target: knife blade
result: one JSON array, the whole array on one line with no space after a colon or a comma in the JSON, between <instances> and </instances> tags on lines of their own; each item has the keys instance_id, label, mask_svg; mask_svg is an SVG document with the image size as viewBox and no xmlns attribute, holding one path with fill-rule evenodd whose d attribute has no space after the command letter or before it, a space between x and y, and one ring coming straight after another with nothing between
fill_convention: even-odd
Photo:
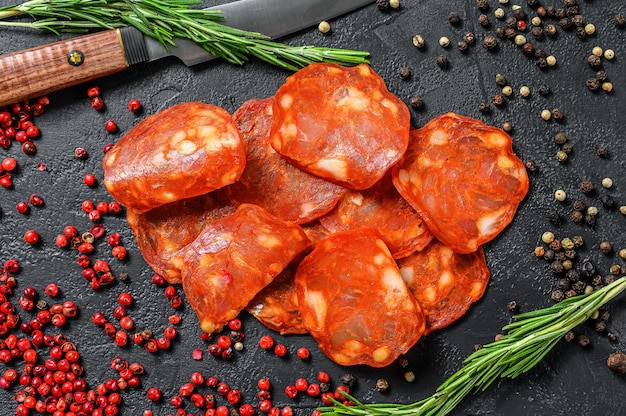
<instances>
[{"instance_id":1,"label":"knife blade","mask_svg":"<svg viewBox=\"0 0 626 416\"><path fill-rule=\"evenodd\" d=\"M122 71L136 64L153 61L169 56L175 56L189 66L205 62L215 57L191 40L176 38L176 46L165 48L155 39L144 35L131 26L76 37L0 56L0 107L43 95ZM239 0L233 2L208 8L223 11L224 17L223 24L244 30L261 33L275 39L310 27L324 20L329 20L372 3L372 0Z\"/></svg>"}]
</instances>

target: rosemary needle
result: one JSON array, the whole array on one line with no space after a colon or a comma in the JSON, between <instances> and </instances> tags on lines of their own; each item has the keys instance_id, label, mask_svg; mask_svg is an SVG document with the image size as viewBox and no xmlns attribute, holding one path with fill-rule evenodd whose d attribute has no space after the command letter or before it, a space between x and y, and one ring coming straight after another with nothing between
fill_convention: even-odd
<instances>
[{"instance_id":1,"label":"rosemary needle","mask_svg":"<svg viewBox=\"0 0 626 416\"><path fill-rule=\"evenodd\" d=\"M263 34L236 29L218 23L224 17L220 11L190 7L201 4L202 0L31 0L18 5L8 6L0 8L0 26L19 27L47 30L56 34L65 33L82 33L97 29L112 29L127 26L133 26L146 35L157 39L165 48L175 44L175 38L184 38L192 40L202 46L206 51L234 64L243 64L252 56L284 69L295 71L309 64L317 62L329 62L345 65L354 65L368 62L367 57L369 53L364 51L308 46L293 46L274 41ZM5 20L22 15L29 15L34 21Z\"/></svg>"},{"instance_id":2,"label":"rosemary needle","mask_svg":"<svg viewBox=\"0 0 626 416\"><path fill-rule=\"evenodd\" d=\"M566 299L549 307L514 316L514 321L502 328L507 334L497 341L487 344L467 357L462 368L440 385L432 396L411 404L363 404L349 394L343 394L356 404L347 406L333 399L335 406L318 408L323 416L439 416L448 414L469 394L485 390L495 381L501 378L514 378L530 370L563 338L566 333L585 321L598 309L626 289L626 277L623 277L606 286L587 294Z\"/></svg>"}]
</instances>

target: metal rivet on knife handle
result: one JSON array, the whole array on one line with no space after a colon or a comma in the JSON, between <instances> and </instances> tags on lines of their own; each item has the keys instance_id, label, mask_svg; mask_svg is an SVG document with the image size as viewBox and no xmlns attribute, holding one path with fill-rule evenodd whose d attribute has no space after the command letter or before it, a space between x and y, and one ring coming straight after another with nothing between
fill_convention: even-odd
<instances>
[{"instance_id":1,"label":"metal rivet on knife handle","mask_svg":"<svg viewBox=\"0 0 626 416\"><path fill-rule=\"evenodd\" d=\"M0 80L0 107L27 99L32 98L108 75L126 69L128 64L124 50L118 30L108 30L57 42L40 47L31 48L20 52L0 56L0 73L4 75ZM81 64L77 65L76 54L81 55Z\"/></svg>"}]
</instances>

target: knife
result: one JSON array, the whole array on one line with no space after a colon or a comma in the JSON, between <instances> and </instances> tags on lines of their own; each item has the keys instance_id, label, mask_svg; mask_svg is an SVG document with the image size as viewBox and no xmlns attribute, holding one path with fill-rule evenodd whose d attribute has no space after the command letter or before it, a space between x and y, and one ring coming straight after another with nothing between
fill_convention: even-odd
<instances>
[{"instance_id":1,"label":"knife","mask_svg":"<svg viewBox=\"0 0 626 416\"><path fill-rule=\"evenodd\" d=\"M169 56L175 56L189 66L198 64L217 57L205 51L199 44L187 39L176 39L176 46L165 48L158 40L144 35L132 26L118 29L106 30L0 56L0 107L43 95L121 71L133 65L156 60ZM305 29L372 3L372 0L239 0L229 3L208 8L223 11L224 17L223 24L239 29L261 33L273 39Z\"/></svg>"}]
</instances>

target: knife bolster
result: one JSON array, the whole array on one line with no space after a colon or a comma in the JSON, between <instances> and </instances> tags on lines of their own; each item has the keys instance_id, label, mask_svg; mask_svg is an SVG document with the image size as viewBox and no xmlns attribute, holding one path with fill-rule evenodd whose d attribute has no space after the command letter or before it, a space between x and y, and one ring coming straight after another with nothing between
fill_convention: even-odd
<instances>
[{"instance_id":1,"label":"knife bolster","mask_svg":"<svg viewBox=\"0 0 626 416\"><path fill-rule=\"evenodd\" d=\"M147 49L144 42L143 37L140 31L133 27L128 26L119 29L119 34L121 38L121 42L124 48L127 61L129 66L139 63L148 61L149 58Z\"/></svg>"}]
</instances>

